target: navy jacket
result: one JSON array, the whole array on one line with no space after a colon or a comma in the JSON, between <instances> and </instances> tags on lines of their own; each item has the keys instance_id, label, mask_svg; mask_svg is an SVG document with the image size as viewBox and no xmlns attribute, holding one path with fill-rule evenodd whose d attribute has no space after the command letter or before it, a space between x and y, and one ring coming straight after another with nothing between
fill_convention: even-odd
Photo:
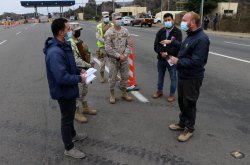
<instances>
[{"instance_id":1,"label":"navy jacket","mask_svg":"<svg viewBox=\"0 0 250 165\"><path fill-rule=\"evenodd\" d=\"M167 45L165 46L160 43L160 41L165 40L176 40L180 42L182 41L182 34L180 30L174 26L170 33L167 39L166 36L166 27L162 28L157 32L154 44L154 49L157 54L158 54L157 58L160 60L166 60L161 57L160 52L167 52L168 54L176 57L178 55L179 47L178 47L171 45Z\"/></svg>"},{"instance_id":2,"label":"navy jacket","mask_svg":"<svg viewBox=\"0 0 250 165\"><path fill-rule=\"evenodd\" d=\"M179 59L176 66L178 73L178 77L181 79L203 79L205 70L204 66L206 65L208 57L209 49L210 42L208 36L203 32L204 31L200 28L195 31L186 33L188 34L187 38L181 43L177 41L172 41L171 46L172 44L176 46L178 45L181 46L179 53L178 58Z\"/></svg>"},{"instance_id":3,"label":"navy jacket","mask_svg":"<svg viewBox=\"0 0 250 165\"><path fill-rule=\"evenodd\" d=\"M79 97L78 83L82 81L81 77L80 76L80 69L77 68L76 65L72 51L72 49L70 43L71 42L67 42L63 43L58 40L55 38L48 38L45 43L45 47L43 51L45 55L46 69L47 73L47 77L49 86L50 94L52 98L57 100L64 99L74 99L78 97Z\"/></svg>"}]
</instances>

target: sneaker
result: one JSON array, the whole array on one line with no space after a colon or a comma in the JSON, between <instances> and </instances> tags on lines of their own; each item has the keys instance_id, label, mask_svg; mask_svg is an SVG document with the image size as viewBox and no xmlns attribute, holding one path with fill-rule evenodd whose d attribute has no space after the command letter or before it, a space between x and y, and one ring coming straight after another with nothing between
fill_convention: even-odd
<instances>
[{"instance_id":1,"label":"sneaker","mask_svg":"<svg viewBox=\"0 0 250 165\"><path fill-rule=\"evenodd\" d=\"M86 157L85 153L83 153L83 152L79 150L74 147L73 148L67 151L66 149L64 152L64 154L71 157L78 159L81 159Z\"/></svg>"},{"instance_id":2,"label":"sneaker","mask_svg":"<svg viewBox=\"0 0 250 165\"><path fill-rule=\"evenodd\" d=\"M183 142L185 142L191 138L193 134L193 131L189 130L190 129L186 129L179 135L178 140L178 141Z\"/></svg>"},{"instance_id":3,"label":"sneaker","mask_svg":"<svg viewBox=\"0 0 250 165\"><path fill-rule=\"evenodd\" d=\"M181 131L185 130L185 128L180 126L179 124L170 124L169 127L170 130L177 131Z\"/></svg>"},{"instance_id":4,"label":"sneaker","mask_svg":"<svg viewBox=\"0 0 250 165\"><path fill-rule=\"evenodd\" d=\"M156 91L158 92L154 93L152 97L156 99L157 98L161 97L163 95L162 91Z\"/></svg>"},{"instance_id":5,"label":"sneaker","mask_svg":"<svg viewBox=\"0 0 250 165\"><path fill-rule=\"evenodd\" d=\"M87 134L81 133L77 134L76 135L76 136L72 138L72 142L74 142L84 140L87 138Z\"/></svg>"},{"instance_id":6,"label":"sneaker","mask_svg":"<svg viewBox=\"0 0 250 165\"><path fill-rule=\"evenodd\" d=\"M170 95L170 96L167 97L167 101L169 102L173 102L175 100L175 96Z\"/></svg>"}]
</instances>

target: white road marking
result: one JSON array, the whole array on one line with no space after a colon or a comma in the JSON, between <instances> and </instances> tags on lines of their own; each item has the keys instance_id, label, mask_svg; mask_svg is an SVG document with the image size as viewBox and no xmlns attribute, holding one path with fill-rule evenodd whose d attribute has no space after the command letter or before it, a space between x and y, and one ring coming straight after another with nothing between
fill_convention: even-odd
<instances>
[{"instance_id":1,"label":"white road marking","mask_svg":"<svg viewBox=\"0 0 250 165\"><path fill-rule=\"evenodd\" d=\"M5 40L1 42L0 45L6 42L8 40Z\"/></svg>"},{"instance_id":2,"label":"white road marking","mask_svg":"<svg viewBox=\"0 0 250 165\"><path fill-rule=\"evenodd\" d=\"M225 41L224 40L225 43L230 44L242 46L245 46L250 47L250 45L242 44L236 43Z\"/></svg>"},{"instance_id":3,"label":"white road marking","mask_svg":"<svg viewBox=\"0 0 250 165\"><path fill-rule=\"evenodd\" d=\"M129 34L132 36L138 36L140 35L133 34Z\"/></svg>"},{"instance_id":4,"label":"white road marking","mask_svg":"<svg viewBox=\"0 0 250 165\"><path fill-rule=\"evenodd\" d=\"M132 94L140 101L144 103L146 103L150 101L139 92L137 91L131 91L131 95ZM99 65L100 65L100 61L96 58L93 58L95 62ZM109 69L106 65L105 68L105 69L107 73L109 73Z\"/></svg>"},{"instance_id":5,"label":"white road marking","mask_svg":"<svg viewBox=\"0 0 250 165\"><path fill-rule=\"evenodd\" d=\"M245 60L233 57L224 55L222 54L212 52L208 52L211 54L222 57L231 59L243 62L248 63L250 63L250 61Z\"/></svg>"},{"instance_id":6,"label":"white road marking","mask_svg":"<svg viewBox=\"0 0 250 165\"><path fill-rule=\"evenodd\" d=\"M131 95L132 94L139 100L144 103L150 102L149 101L149 100L143 96L140 92L136 91L131 91Z\"/></svg>"},{"instance_id":7,"label":"white road marking","mask_svg":"<svg viewBox=\"0 0 250 165\"><path fill-rule=\"evenodd\" d=\"M15 34L18 35L22 33L20 30L18 33Z\"/></svg>"}]
</instances>

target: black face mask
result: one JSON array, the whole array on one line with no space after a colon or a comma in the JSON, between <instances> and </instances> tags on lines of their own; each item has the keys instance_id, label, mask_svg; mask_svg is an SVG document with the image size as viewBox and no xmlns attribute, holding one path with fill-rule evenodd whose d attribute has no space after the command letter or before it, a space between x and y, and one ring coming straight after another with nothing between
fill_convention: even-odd
<instances>
[{"instance_id":1,"label":"black face mask","mask_svg":"<svg viewBox=\"0 0 250 165\"><path fill-rule=\"evenodd\" d=\"M81 32L82 31L78 30L76 31L75 32L74 38L75 37L76 38L80 37L81 33Z\"/></svg>"}]
</instances>

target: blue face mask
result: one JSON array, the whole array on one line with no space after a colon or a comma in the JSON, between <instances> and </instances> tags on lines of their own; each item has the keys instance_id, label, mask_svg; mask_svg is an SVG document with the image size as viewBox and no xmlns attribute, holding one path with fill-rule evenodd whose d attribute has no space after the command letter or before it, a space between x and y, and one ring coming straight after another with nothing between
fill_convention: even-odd
<instances>
[{"instance_id":1,"label":"blue face mask","mask_svg":"<svg viewBox=\"0 0 250 165\"><path fill-rule=\"evenodd\" d=\"M180 27L181 25L181 30L185 31L186 33L189 29L187 22L182 21Z\"/></svg>"},{"instance_id":2,"label":"blue face mask","mask_svg":"<svg viewBox=\"0 0 250 165\"><path fill-rule=\"evenodd\" d=\"M70 38L72 37L72 31L70 31L67 33L67 37Z\"/></svg>"},{"instance_id":3,"label":"blue face mask","mask_svg":"<svg viewBox=\"0 0 250 165\"><path fill-rule=\"evenodd\" d=\"M109 21L109 17L105 17L104 20L105 23L108 23Z\"/></svg>"},{"instance_id":4,"label":"blue face mask","mask_svg":"<svg viewBox=\"0 0 250 165\"><path fill-rule=\"evenodd\" d=\"M172 22L170 21L166 21L168 22L164 22L164 26L167 28L171 28L172 26Z\"/></svg>"},{"instance_id":5,"label":"blue face mask","mask_svg":"<svg viewBox=\"0 0 250 165\"><path fill-rule=\"evenodd\" d=\"M122 20L116 20L116 24L117 26L121 26L122 24Z\"/></svg>"}]
</instances>

